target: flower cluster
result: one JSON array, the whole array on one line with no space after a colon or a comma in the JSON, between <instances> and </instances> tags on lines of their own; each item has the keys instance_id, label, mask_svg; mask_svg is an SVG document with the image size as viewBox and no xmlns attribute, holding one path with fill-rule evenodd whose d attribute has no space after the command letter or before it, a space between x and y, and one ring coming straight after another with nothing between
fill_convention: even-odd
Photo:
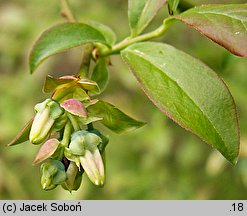
<instances>
[{"instance_id":1,"label":"flower cluster","mask_svg":"<svg viewBox=\"0 0 247 216\"><path fill-rule=\"evenodd\" d=\"M119 133L130 131L139 128L145 124L130 117L117 108L113 105L105 101L91 98L101 93L97 83L91 80L74 76L65 76L58 78L47 76L44 86L44 92L51 93L51 97L40 103L35 106L35 116L27 123L16 137L8 144L10 146L22 143L29 140L33 144L41 146L32 164L37 164L41 163L41 184L44 190L50 190L56 188L59 184L65 189L69 191L77 190L80 187L84 171L92 183L98 186L103 186L105 179L105 170L104 166L105 148L109 141L107 137L93 127L94 122L99 121L110 130Z\"/></svg>"},{"instance_id":2,"label":"flower cluster","mask_svg":"<svg viewBox=\"0 0 247 216\"><path fill-rule=\"evenodd\" d=\"M45 100L35 106L35 116L23 129L17 137L11 144L18 144L23 138L26 133L30 142L36 145L43 144L32 164L37 164L43 162L41 166L41 184L44 190L49 190L54 189L57 185L61 185L65 189L70 191L79 189L84 171L89 179L96 185L103 186L105 178L104 161L101 156L108 142L108 138L104 136L97 130L93 126L93 122L102 119L102 118L88 112L87 108L98 102L96 99L91 100L89 94L97 90L97 84L90 80L80 79L73 76L67 76L56 79L48 76L44 88L45 91L53 91L52 97Z\"/></svg>"},{"instance_id":3,"label":"flower cluster","mask_svg":"<svg viewBox=\"0 0 247 216\"><path fill-rule=\"evenodd\" d=\"M104 183L104 164L98 147L102 142L102 136L98 131L97 135L94 129L92 133L90 130L83 130L78 123L78 118L82 118L71 113L82 113L86 114L86 110L81 102L75 99L69 99L60 104L51 99L46 99L44 102L40 103L35 106L36 113L30 130L29 139L31 143L36 144L44 143L34 161L35 164L43 161L48 158L52 158L50 162L42 164L41 169L42 174L41 181L44 190L54 189L57 185L61 184L69 190L75 189L73 182L82 175L79 173L84 171L92 182L96 185L102 186ZM65 172L72 162L77 166L72 165L74 170L69 169L69 173ZM57 138L57 135L62 133L63 135Z\"/></svg>"}]
</instances>

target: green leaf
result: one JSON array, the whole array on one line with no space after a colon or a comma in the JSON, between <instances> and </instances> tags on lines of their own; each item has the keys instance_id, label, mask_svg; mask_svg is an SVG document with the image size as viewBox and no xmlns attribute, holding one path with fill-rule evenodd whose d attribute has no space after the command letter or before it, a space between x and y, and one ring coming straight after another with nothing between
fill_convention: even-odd
<instances>
[{"instance_id":1,"label":"green leaf","mask_svg":"<svg viewBox=\"0 0 247 216\"><path fill-rule=\"evenodd\" d=\"M115 44L116 40L116 35L115 33L110 27L98 22L90 20L87 20L86 23L96 29L104 36L107 43L112 46L113 45Z\"/></svg>"},{"instance_id":2,"label":"green leaf","mask_svg":"<svg viewBox=\"0 0 247 216\"><path fill-rule=\"evenodd\" d=\"M156 14L166 1L167 0L129 0L129 6L128 11L129 23L131 30L131 36L134 37L140 34L147 26L152 20Z\"/></svg>"},{"instance_id":3,"label":"green leaf","mask_svg":"<svg viewBox=\"0 0 247 216\"><path fill-rule=\"evenodd\" d=\"M131 131L138 128L143 126L145 123L136 120L130 117L111 104L101 100L98 101L98 102L92 105L87 108L89 114L104 118L100 121L107 127L113 131L117 133L121 133Z\"/></svg>"},{"instance_id":4,"label":"green leaf","mask_svg":"<svg viewBox=\"0 0 247 216\"><path fill-rule=\"evenodd\" d=\"M102 118L100 117L95 116L91 115L85 118L77 118L77 121L82 124L84 125L88 125L88 124L102 120Z\"/></svg>"},{"instance_id":5,"label":"green leaf","mask_svg":"<svg viewBox=\"0 0 247 216\"><path fill-rule=\"evenodd\" d=\"M108 83L109 72L108 71L108 65L109 59L103 58L99 58L96 63L94 70L92 74L91 79L97 83L102 93L104 91Z\"/></svg>"},{"instance_id":6,"label":"green leaf","mask_svg":"<svg viewBox=\"0 0 247 216\"><path fill-rule=\"evenodd\" d=\"M83 101L83 104L85 108L86 108L98 102L98 99L94 99L90 100L87 100Z\"/></svg>"},{"instance_id":7,"label":"green leaf","mask_svg":"<svg viewBox=\"0 0 247 216\"><path fill-rule=\"evenodd\" d=\"M94 122L99 121L103 119L102 117L95 116L95 114L91 113L86 113L88 114L87 117L83 118L77 118L77 119L81 124L86 125L87 125ZM86 100L82 101L84 107L87 108L90 106L91 106L97 103L99 101L96 99L92 99L94 100Z\"/></svg>"},{"instance_id":8,"label":"green leaf","mask_svg":"<svg viewBox=\"0 0 247 216\"><path fill-rule=\"evenodd\" d=\"M181 0L168 0L168 2L169 14L173 14L177 9L178 5L180 1Z\"/></svg>"},{"instance_id":9,"label":"green leaf","mask_svg":"<svg viewBox=\"0 0 247 216\"><path fill-rule=\"evenodd\" d=\"M86 24L78 23L67 23L65 24L58 25L49 29L42 34L33 47L30 54L29 64L30 66L30 72L33 73L36 68L46 59L50 56L64 51L70 48L76 47L86 43L98 42L107 44L103 35L99 31L92 27Z\"/></svg>"},{"instance_id":10,"label":"green leaf","mask_svg":"<svg viewBox=\"0 0 247 216\"><path fill-rule=\"evenodd\" d=\"M121 52L123 58L129 66L140 84L143 90L151 101L163 112L181 126L198 136L204 141L219 150L224 157L234 164L237 160L239 149L239 130L235 104L229 90L225 84L217 75L214 71L200 61L181 51L169 45L159 43L145 42L132 45Z\"/></svg>"},{"instance_id":11,"label":"green leaf","mask_svg":"<svg viewBox=\"0 0 247 216\"><path fill-rule=\"evenodd\" d=\"M217 4L213 5L205 5L193 8L172 18L180 20L185 23L189 25L215 42L224 47L231 52L236 55L244 57L247 57L247 4L233 4L225 5Z\"/></svg>"},{"instance_id":12,"label":"green leaf","mask_svg":"<svg viewBox=\"0 0 247 216\"><path fill-rule=\"evenodd\" d=\"M8 145L7 143L7 146L11 146L15 145L20 144L27 141L28 139L29 141L29 135L33 121L34 118L33 118L29 120L17 135Z\"/></svg>"},{"instance_id":13,"label":"green leaf","mask_svg":"<svg viewBox=\"0 0 247 216\"><path fill-rule=\"evenodd\" d=\"M80 79L78 82L82 88L88 91L89 95L94 96L94 95L98 95L100 92L100 91L99 87L97 83L91 80L87 79Z\"/></svg>"}]
</instances>

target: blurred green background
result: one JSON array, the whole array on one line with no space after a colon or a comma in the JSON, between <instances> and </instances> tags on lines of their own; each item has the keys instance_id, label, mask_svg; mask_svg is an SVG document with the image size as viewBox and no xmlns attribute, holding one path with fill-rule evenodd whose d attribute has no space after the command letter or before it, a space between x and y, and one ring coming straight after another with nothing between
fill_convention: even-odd
<instances>
[{"instance_id":1,"label":"blurred green background","mask_svg":"<svg viewBox=\"0 0 247 216\"><path fill-rule=\"evenodd\" d=\"M102 127L104 133L110 135L110 142L106 149L107 182L104 188L98 188L90 183L84 175L82 186L78 191L71 194L59 187L52 191L46 192L41 189L39 167L31 165L39 146L32 145L28 142L14 147L6 148L5 146L17 133L20 129L34 114L33 107L37 103L50 96L41 91L46 74L57 76L76 72L79 68L81 57L81 50L77 48L61 54L54 56L41 65L34 75L29 75L28 64L28 54L33 43L42 31L53 25L65 21L60 16L60 1L40 0L0 0L0 199L247 199L247 60L231 55L224 49L210 41L194 30L180 23L175 23L159 41L167 42L203 61L216 71L227 83L235 99L239 113L241 132L241 152L239 161L236 167L231 166L220 154L191 134L178 126L159 111L144 95L133 76L118 56L112 57L112 65L110 69L110 82L102 98L114 104L132 116L148 123L145 127L130 133L119 136ZM107 24L118 34L118 41L129 34L127 15L127 0L89 0L71 0L70 3L76 14L78 20L87 18ZM189 3L196 5L204 3L242 3L247 1L209 0L190 0ZM153 29L158 26L167 14L167 9L163 8L159 13L148 29Z\"/></svg>"}]
</instances>

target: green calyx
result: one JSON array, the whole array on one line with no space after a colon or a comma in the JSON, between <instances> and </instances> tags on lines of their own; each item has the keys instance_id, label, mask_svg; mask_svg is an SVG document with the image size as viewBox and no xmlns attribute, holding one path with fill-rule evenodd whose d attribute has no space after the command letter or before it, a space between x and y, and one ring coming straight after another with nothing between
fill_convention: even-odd
<instances>
[{"instance_id":1,"label":"green calyx","mask_svg":"<svg viewBox=\"0 0 247 216\"><path fill-rule=\"evenodd\" d=\"M84 130L80 130L72 134L71 141L69 148L73 154L82 156L85 154L85 150L89 150L89 151L93 152L102 141L100 137L95 134Z\"/></svg>"},{"instance_id":2,"label":"green calyx","mask_svg":"<svg viewBox=\"0 0 247 216\"><path fill-rule=\"evenodd\" d=\"M42 164L41 167L41 173L42 175L41 180L41 184L44 190L49 190L54 189L57 185L61 184L66 181L67 177L65 172L65 168L62 162L57 160L52 160L50 161Z\"/></svg>"}]
</instances>

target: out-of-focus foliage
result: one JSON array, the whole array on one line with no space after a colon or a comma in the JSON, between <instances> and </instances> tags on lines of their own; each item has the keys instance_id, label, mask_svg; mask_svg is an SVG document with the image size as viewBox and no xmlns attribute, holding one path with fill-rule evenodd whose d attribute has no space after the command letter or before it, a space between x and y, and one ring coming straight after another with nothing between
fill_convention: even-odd
<instances>
[{"instance_id":1,"label":"out-of-focus foliage","mask_svg":"<svg viewBox=\"0 0 247 216\"><path fill-rule=\"evenodd\" d=\"M100 189L90 184L86 176L83 177L83 184L80 190L71 194L58 188L50 192L44 192L40 184L40 171L38 167L31 165L39 147L27 143L13 147L6 148L5 145L15 136L18 131L34 114L33 108L35 104L45 99L48 95L41 92L43 82L47 73L56 76L77 72L81 58L81 51L79 47L53 57L40 66L36 74L30 76L28 65L28 54L34 41L41 32L56 23L65 22L59 15L60 11L60 1L38 0L29 1L25 0L0 0L0 7L0 151L0 199L7 199L247 199L247 63L246 59L236 57L183 24L179 23L174 24L160 40L169 43L202 60L216 71L227 83L235 99L239 113L241 132L241 152L239 161L236 167L232 166L218 153L191 134L185 131L170 120L163 114L148 100L140 89L133 76L118 56L112 57L112 65L110 69L110 82L102 98L116 105L132 116L147 122L147 125L140 129L125 135L116 135L103 127L104 134L110 134L110 142L106 149L107 178L105 187ZM129 33L127 15L127 1L121 0L86 1L82 0L71 0L70 2L76 13L78 20L85 19L92 19L109 25L117 32L121 39ZM197 1L191 0L186 2L191 4L212 3L242 3L246 1L211 0ZM149 28L150 29L158 26L164 17L168 15L167 9L162 9Z\"/></svg>"}]
</instances>

